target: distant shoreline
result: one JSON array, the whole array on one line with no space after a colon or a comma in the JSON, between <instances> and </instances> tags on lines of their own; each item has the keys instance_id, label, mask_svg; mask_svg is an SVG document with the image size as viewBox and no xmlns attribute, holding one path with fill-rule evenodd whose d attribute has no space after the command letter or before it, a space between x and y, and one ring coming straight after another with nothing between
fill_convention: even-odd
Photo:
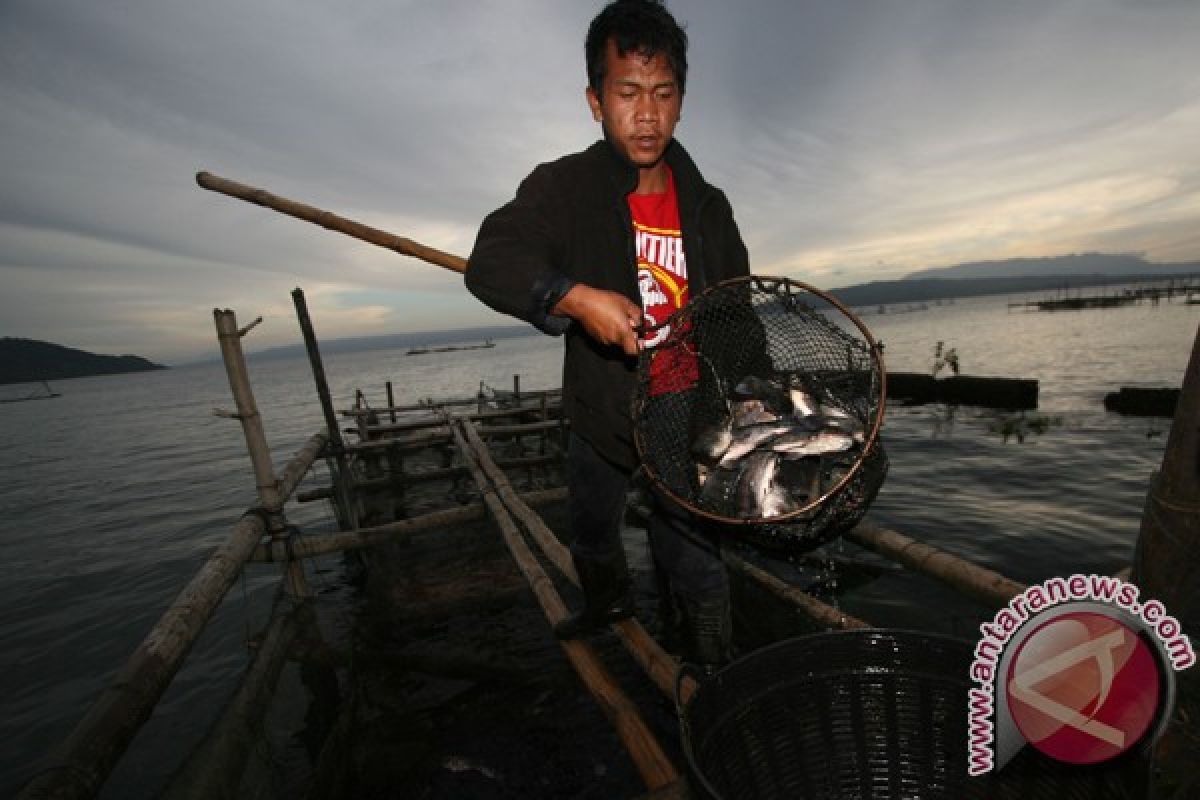
<instances>
[{"instance_id":1,"label":"distant shoreline","mask_svg":"<svg viewBox=\"0 0 1200 800\"><path fill-rule=\"evenodd\" d=\"M1062 275L962 278L926 278L880 281L828 290L839 301L851 307L869 307L883 305L927 302L948 299L1034 292L1050 292L1104 286L1154 283L1186 280L1190 277L1200 285L1200 274L1193 276L1177 274L1103 275Z\"/></svg>"},{"instance_id":2,"label":"distant shoreline","mask_svg":"<svg viewBox=\"0 0 1200 800\"><path fill-rule=\"evenodd\" d=\"M122 374L169 369L165 365L157 364L141 357L132 355L115 356L98 354L38 340L4 337L0 342L0 385L31 383L104 375Z\"/></svg>"}]
</instances>

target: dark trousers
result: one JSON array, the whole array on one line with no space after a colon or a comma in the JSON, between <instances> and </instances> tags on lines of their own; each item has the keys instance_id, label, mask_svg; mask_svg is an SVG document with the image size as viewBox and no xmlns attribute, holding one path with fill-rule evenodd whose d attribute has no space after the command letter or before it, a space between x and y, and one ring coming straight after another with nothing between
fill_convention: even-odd
<instances>
[{"instance_id":1,"label":"dark trousers","mask_svg":"<svg viewBox=\"0 0 1200 800\"><path fill-rule=\"evenodd\" d=\"M574 557L604 563L625 563L625 556L620 537L620 530L630 482L629 474L604 459L584 440L572 433L568 439L567 480L569 496L569 515L573 536L571 550ZM695 602L725 601L729 592L728 576L715 544L692 525L689 517L681 510L670 511L659 507L647 525L650 548L656 564L665 572L673 592L681 598Z\"/></svg>"}]
</instances>

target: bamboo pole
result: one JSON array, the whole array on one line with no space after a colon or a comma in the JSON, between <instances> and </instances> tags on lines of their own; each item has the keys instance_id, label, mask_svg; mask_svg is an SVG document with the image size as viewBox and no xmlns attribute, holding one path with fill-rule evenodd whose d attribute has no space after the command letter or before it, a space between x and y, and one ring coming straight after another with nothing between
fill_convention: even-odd
<instances>
[{"instance_id":1,"label":"bamboo pole","mask_svg":"<svg viewBox=\"0 0 1200 800\"><path fill-rule=\"evenodd\" d=\"M333 404L316 334L308 310L304 293L299 287L291 293L314 381L329 437L336 471L333 477L333 484L337 494L336 501L347 521L354 526L358 525L357 509L354 500L348 461Z\"/></svg>"},{"instance_id":2,"label":"bamboo pole","mask_svg":"<svg viewBox=\"0 0 1200 800\"><path fill-rule=\"evenodd\" d=\"M559 642L575 670L612 724L648 788L658 789L678 781L678 774L637 710L608 672L587 642L576 639ZM453 434L465 460L471 467L474 478L494 519L520 570L534 592L551 626L566 618L567 610L551 582L524 541L508 511L495 492L487 491L490 483L476 458L482 454L468 443L461 430L456 427ZM470 423L462 423L463 429Z\"/></svg>"},{"instance_id":3,"label":"bamboo pole","mask_svg":"<svg viewBox=\"0 0 1200 800\"><path fill-rule=\"evenodd\" d=\"M109 685L50 759L51 765L28 783L19 796L23 800L50 798L87 798L95 795L170 683L214 611L236 579L246 561L267 531L261 516L247 514L240 519L225 542L217 548L150 631ZM312 436L282 472L281 495L288 496L319 455L325 442L323 433Z\"/></svg>"},{"instance_id":4,"label":"bamboo pole","mask_svg":"<svg viewBox=\"0 0 1200 800\"><path fill-rule=\"evenodd\" d=\"M240 340L261 318L240 331L233 310L213 309L219 344L230 386L237 408L236 418L241 422L256 481L256 487L261 505L271 513L281 511L283 503L279 495L261 417L255 402Z\"/></svg>"},{"instance_id":5,"label":"bamboo pole","mask_svg":"<svg viewBox=\"0 0 1200 800\"><path fill-rule=\"evenodd\" d=\"M262 734L263 720L299 626L297 620L298 609L289 608L285 593L279 592L274 602L268 627L237 691L217 721L174 776L161 796L170 800L206 800L213 798L239 796L239 785L249 757L254 753L255 744Z\"/></svg>"},{"instance_id":6,"label":"bamboo pole","mask_svg":"<svg viewBox=\"0 0 1200 800\"><path fill-rule=\"evenodd\" d=\"M527 423L503 425L494 425L478 428L479 435L484 438L508 436L516 436L543 432L558 429L560 425L559 420L550 420Z\"/></svg>"},{"instance_id":7,"label":"bamboo pole","mask_svg":"<svg viewBox=\"0 0 1200 800\"><path fill-rule=\"evenodd\" d=\"M456 418L462 417L475 421L512 418L533 415L537 415L540 422L558 422L550 417L546 406L540 403L534 403L508 409L492 410L467 414L452 414ZM368 425L366 430L372 434L385 433L404 433L437 427L446 423L443 415L431 415L423 419Z\"/></svg>"},{"instance_id":8,"label":"bamboo pole","mask_svg":"<svg viewBox=\"0 0 1200 800\"><path fill-rule=\"evenodd\" d=\"M392 490L399 481L407 485L451 479L469 474L469 470L462 464L450 467L422 469L403 473L398 476L390 475L382 478L356 481L353 485L355 490L361 492L379 492ZM504 469L515 469L541 466L561 461L561 455L544 455L495 460L497 465ZM331 487L322 487L297 494L296 502L304 503L335 497L335 490Z\"/></svg>"},{"instance_id":9,"label":"bamboo pole","mask_svg":"<svg viewBox=\"0 0 1200 800\"><path fill-rule=\"evenodd\" d=\"M283 561L289 558L309 558L340 551L370 547L405 535L464 524L485 518L486 510L482 504L475 503L461 508L439 511L375 526L326 534L314 534L295 540L289 550L286 545L274 542L259 545L248 560L258 562ZM533 507L564 501L566 494L565 489L550 489L521 494L522 501Z\"/></svg>"},{"instance_id":10,"label":"bamboo pole","mask_svg":"<svg viewBox=\"0 0 1200 800\"><path fill-rule=\"evenodd\" d=\"M868 521L863 521L842 536L860 545L899 562L914 570L942 581L961 592L991 606L1003 606L1027 587L991 570L976 565L957 556L919 542L895 531L874 524Z\"/></svg>"},{"instance_id":11,"label":"bamboo pole","mask_svg":"<svg viewBox=\"0 0 1200 800\"><path fill-rule=\"evenodd\" d=\"M788 583L746 560L728 548L722 548L722 558L729 566L766 588L774 595L792 604L814 621L828 628L837 629L855 629L872 627L869 623L817 600L802 590Z\"/></svg>"},{"instance_id":12,"label":"bamboo pole","mask_svg":"<svg viewBox=\"0 0 1200 800\"><path fill-rule=\"evenodd\" d=\"M395 446L408 449L419 448L447 442L452 438L445 419L438 425L422 425L423 433L408 436L367 440L345 445L347 452L360 452ZM558 419L549 421L507 425L495 425L479 429L480 437L487 438L525 435L560 429L563 424ZM388 426L371 426L368 430L375 431L381 428L386 430Z\"/></svg>"},{"instance_id":13,"label":"bamboo pole","mask_svg":"<svg viewBox=\"0 0 1200 800\"><path fill-rule=\"evenodd\" d=\"M516 407L486 410L482 412L471 413L469 418L476 419L478 414L486 415L507 416L538 407L523 400L543 397L556 398L561 398L561 389L547 389L523 392L523 399L521 407ZM464 398L462 399L449 399L440 401L433 406L423 404L396 406L374 409L375 413L392 412L401 412L408 413L420 411L428 411L442 406L453 407L477 404L477 398ZM337 411L342 416L353 417L372 413L366 410L358 410L351 408Z\"/></svg>"},{"instance_id":14,"label":"bamboo pole","mask_svg":"<svg viewBox=\"0 0 1200 800\"><path fill-rule=\"evenodd\" d=\"M396 447L406 450L420 449L434 445L449 443L452 439L449 427L444 424L442 426L417 435L348 443L344 448L352 454Z\"/></svg>"},{"instance_id":15,"label":"bamboo pole","mask_svg":"<svg viewBox=\"0 0 1200 800\"><path fill-rule=\"evenodd\" d=\"M253 203L361 240L407 256L413 257L458 273L466 272L466 260L462 258L376 228L337 215L331 212L275 195L262 189L239 183L203 171L196 174L196 182L203 188Z\"/></svg>"},{"instance_id":16,"label":"bamboo pole","mask_svg":"<svg viewBox=\"0 0 1200 800\"><path fill-rule=\"evenodd\" d=\"M491 458L475 427L468 422L462 421L461 427L472 452L506 506L522 523L544 553L562 574L578 587L579 581L569 551L545 524L543 520L526 505L513 489L504 473ZM677 664L647 632L637 619L631 618L612 624L612 629L617 633L626 649L660 690L669 698L675 698L675 680L678 670ZM685 677L682 695L689 696L695 687L691 677Z\"/></svg>"},{"instance_id":17,"label":"bamboo pole","mask_svg":"<svg viewBox=\"0 0 1200 800\"><path fill-rule=\"evenodd\" d=\"M241 345L241 337L260 322L260 318L242 330L237 327L236 316L232 310L214 309L213 313L222 356L237 409L237 416L241 421L248 451L254 471L260 505L270 518L270 535L276 539L286 539L289 535L283 513L284 496L279 491L261 417L258 411ZM289 593L297 598L311 595L301 563L284 564L284 574ZM336 431L331 431L330 436L336 436Z\"/></svg>"}]
</instances>

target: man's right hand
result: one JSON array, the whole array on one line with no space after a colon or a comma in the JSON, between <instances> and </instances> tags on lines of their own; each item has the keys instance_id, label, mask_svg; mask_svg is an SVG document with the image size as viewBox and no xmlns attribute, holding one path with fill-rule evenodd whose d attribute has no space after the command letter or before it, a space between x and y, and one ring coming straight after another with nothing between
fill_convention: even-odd
<instances>
[{"instance_id":1,"label":"man's right hand","mask_svg":"<svg viewBox=\"0 0 1200 800\"><path fill-rule=\"evenodd\" d=\"M591 337L602 344L619 347L629 356L638 356L638 340L636 330L643 320L643 311L639 306L620 293L596 288L582 284L575 284L550 311L553 315L568 317L578 322Z\"/></svg>"}]
</instances>

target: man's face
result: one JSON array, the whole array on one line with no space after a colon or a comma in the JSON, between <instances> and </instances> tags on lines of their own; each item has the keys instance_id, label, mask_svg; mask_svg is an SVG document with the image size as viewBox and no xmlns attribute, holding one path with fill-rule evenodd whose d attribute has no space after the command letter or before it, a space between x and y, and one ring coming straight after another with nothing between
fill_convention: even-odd
<instances>
[{"instance_id":1,"label":"man's face","mask_svg":"<svg viewBox=\"0 0 1200 800\"><path fill-rule=\"evenodd\" d=\"M600 97L589 87L586 93L595 121L601 122L608 138L625 158L639 168L652 168L661 160L680 116L682 96L668 61L662 53L647 57L635 51L621 56L611 39L606 48L606 72Z\"/></svg>"}]
</instances>

